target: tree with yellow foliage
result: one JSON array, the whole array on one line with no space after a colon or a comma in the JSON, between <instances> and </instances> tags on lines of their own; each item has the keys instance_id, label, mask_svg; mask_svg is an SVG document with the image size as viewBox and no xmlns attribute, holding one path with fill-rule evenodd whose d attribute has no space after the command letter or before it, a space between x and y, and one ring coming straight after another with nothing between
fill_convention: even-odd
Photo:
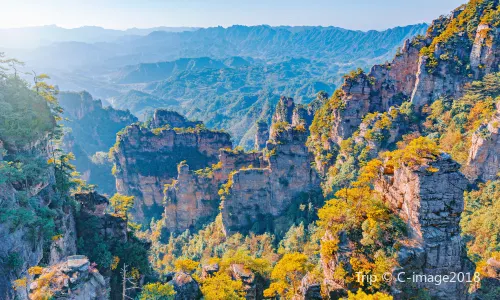
<instances>
[{"instance_id":1,"label":"tree with yellow foliage","mask_svg":"<svg viewBox=\"0 0 500 300\"><path fill-rule=\"evenodd\" d=\"M144 286L138 300L171 300L175 299L175 293L174 289L172 285L167 283L164 284L160 283L152 283L144 285Z\"/></svg>"},{"instance_id":2,"label":"tree with yellow foliage","mask_svg":"<svg viewBox=\"0 0 500 300\"><path fill-rule=\"evenodd\" d=\"M432 161L436 160L442 152L439 147L435 141L427 137L420 136L420 137L413 139L405 148L383 154L389 158L386 166L396 168L402 165L410 167L416 167L427 164Z\"/></svg>"},{"instance_id":3,"label":"tree with yellow foliage","mask_svg":"<svg viewBox=\"0 0 500 300\"><path fill-rule=\"evenodd\" d=\"M275 266L271 274L271 278L272 282L269 288L264 291L264 297L275 297L278 295L286 299L291 299L298 291L299 286L302 279L307 273L313 269L313 265L308 262L308 258L306 255L296 252L285 254L283 257Z\"/></svg>"},{"instance_id":4,"label":"tree with yellow foliage","mask_svg":"<svg viewBox=\"0 0 500 300\"><path fill-rule=\"evenodd\" d=\"M119 193L116 193L110 200L110 202L114 210L114 213L119 216L128 221L128 212L133 206L135 198L134 196L129 196L123 195Z\"/></svg>"},{"instance_id":5,"label":"tree with yellow foliage","mask_svg":"<svg viewBox=\"0 0 500 300\"><path fill-rule=\"evenodd\" d=\"M202 281L201 290L205 299L208 300L217 300L221 299L234 300L245 300L245 291L243 287L243 282L239 280L233 280L227 273L223 271L219 271L213 276L207 277Z\"/></svg>"},{"instance_id":6,"label":"tree with yellow foliage","mask_svg":"<svg viewBox=\"0 0 500 300\"><path fill-rule=\"evenodd\" d=\"M191 274L195 272L199 266L199 263L190 259L184 258L185 259L180 259L176 260L174 264L175 270L179 272L183 272L189 274Z\"/></svg>"},{"instance_id":7,"label":"tree with yellow foliage","mask_svg":"<svg viewBox=\"0 0 500 300\"><path fill-rule=\"evenodd\" d=\"M378 292L374 294L367 294L361 290L358 290L356 294L352 293L353 292L348 292L348 300L391 300L394 298L393 297L384 293Z\"/></svg>"},{"instance_id":8,"label":"tree with yellow foliage","mask_svg":"<svg viewBox=\"0 0 500 300\"><path fill-rule=\"evenodd\" d=\"M384 273L390 271L397 265L395 257L395 245L400 238L404 237L405 225L396 215L392 214L380 197L371 187L372 181L381 174L382 164L381 160L371 160L362 170L358 180L353 184L353 188L348 188L338 191L333 199L329 200L318 212L319 219L317 223L320 232L329 238L321 240L321 254L323 259L334 260L337 267L335 271L337 283L347 286L361 287L363 283L357 282L357 273L375 275L379 277ZM342 234L346 237L350 246L354 249L350 258L340 258L339 253L339 245ZM374 292L380 289L389 288L382 282L376 282L371 285L365 287L368 291Z\"/></svg>"}]
</instances>

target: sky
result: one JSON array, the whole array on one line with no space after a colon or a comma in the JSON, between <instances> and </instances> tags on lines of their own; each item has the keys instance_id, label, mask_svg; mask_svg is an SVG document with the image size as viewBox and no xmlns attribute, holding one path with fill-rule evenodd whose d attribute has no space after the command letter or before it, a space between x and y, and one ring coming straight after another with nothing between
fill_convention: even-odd
<instances>
[{"instance_id":1,"label":"sky","mask_svg":"<svg viewBox=\"0 0 500 300\"><path fill-rule=\"evenodd\" d=\"M144 28L163 26L180 27L178 26L204 27L240 25L255 25L266 24L274 26L283 25L311 25L334 26L350 29L366 30L373 29L379 30L404 25L429 22L443 14L447 14L453 9L466 2L466 0L224 0L42 0L0 0L0 28L12 28L47 25L56 25L67 28L86 26L98 26L111 29Z\"/></svg>"}]
</instances>

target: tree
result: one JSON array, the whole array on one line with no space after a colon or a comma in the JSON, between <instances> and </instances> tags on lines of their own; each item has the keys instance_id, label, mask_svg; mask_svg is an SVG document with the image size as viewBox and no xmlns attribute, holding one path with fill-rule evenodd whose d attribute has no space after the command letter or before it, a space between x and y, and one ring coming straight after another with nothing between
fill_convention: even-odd
<instances>
[{"instance_id":1,"label":"tree","mask_svg":"<svg viewBox=\"0 0 500 300\"><path fill-rule=\"evenodd\" d=\"M436 160L441 153L440 149L436 142L429 138L421 136L412 140L405 148L393 151L385 154L389 157L386 167L391 167L396 168L402 165L410 167L416 167L421 166L430 162Z\"/></svg>"},{"instance_id":2,"label":"tree","mask_svg":"<svg viewBox=\"0 0 500 300\"><path fill-rule=\"evenodd\" d=\"M226 272L220 271L213 276L207 278L203 280L201 288L203 295L206 300L217 300L221 299L230 300L245 300L245 293L242 281L237 280L232 280L230 276Z\"/></svg>"},{"instance_id":3,"label":"tree","mask_svg":"<svg viewBox=\"0 0 500 300\"><path fill-rule=\"evenodd\" d=\"M61 115L63 112L62 106L61 108L57 99L57 94L59 94L59 91L57 87L48 83L44 80L51 79L47 74L43 74L37 75L35 71L32 71L34 84L33 89L42 97L46 100L53 114L57 121L62 120Z\"/></svg>"},{"instance_id":4,"label":"tree","mask_svg":"<svg viewBox=\"0 0 500 300\"><path fill-rule=\"evenodd\" d=\"M112 206L114 210L114 213L119 216L128 221L128 212L133 206L135 198L134 196L126 196L119 193L116 193L110 200Z\"/></svg>"},{"instance_id":5,"label":"tree","mask_svg":"<svg viewBox=\"0 0 500 300\"><path fill-rule=\"evenodd\" d=\"M14 58L5 58L5 56L4 52L0 52L0 73L1 77L6 77L5 71L9 70L10 69L14 71L14 77L17 77L18 69L19 66L24 66L25 63ZM4 67L3 65L7 65L9 67Z\"/></svg>"},{"instance_id":6,"label":"tree","mask_svg":"<svg viewBox=\"0 0 500 300\"><path fill-rule=\"evenodd\" d=\"M130 290L134 290L138 289L138 287L135 279L132 273L126 271L128 266L124 263L122 270L121 268L122 278L122 300L133 299L132 297L128 296L128 291Z\"/></svg>"},{"instance_id":7,"label":"tree","mask_svg":"<svg viewBox=\"0 0 500 300\"><path fill-rule=\"evenodd\" d=\"M314 267L308 262L308 258L305 254L297 253L293 253L285 254L281 260L275 266L271 274L272 283L268 289L264 291L264 297L274 297L278 295L286 299L291 299L298 291L301 279Z\"/></svg>"},{"instance_id":8,"label":"tree","mask_svg":"<svg viewBox=\"0 0 500 300\"><path fill-rule=\"evenodd\" d=\"M156 282L158 283L151 283L144 285L144 286L138 300L173 300L175 295L174 287L170 284L166 283L165 284Z\"/></svg>"},{"instance_id":9,"label":"tree","mask_svg":"<svg viewBox=\"0 0 500 300\"><path fill-rule=\"evenodd\" d=\"M361 290L358 290L356 294L353 293L349 291L348 294L348 300L391 300L394 298L393 297L384 293L376 292L378 293L372 294L367 294Z\"/></svg>"},{"instance_id":10,"label":"tree","mask_svg":"<svg viewBox=\"0 0 500 300\"><path fill-rule=\"evenodd\" d=\"M177 259L174 264L176 271L185 272L183 273L191 274L199 267L199 263L190 259Z\"/></svg>"}]
</instances>

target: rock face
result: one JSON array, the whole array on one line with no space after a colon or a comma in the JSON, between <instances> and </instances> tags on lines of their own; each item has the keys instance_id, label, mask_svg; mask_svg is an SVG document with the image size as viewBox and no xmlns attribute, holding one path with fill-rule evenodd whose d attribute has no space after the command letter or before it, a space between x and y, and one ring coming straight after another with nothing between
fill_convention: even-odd
<instances>
[{"instance_id":1,"label":"rock face","mask_svg":"<svg viewBox=\"0 0 500 300\"><path fill-rule=\"evenodd\" d=\"M256 123L257 127L257 132L255 138L255 140L254 149L258 151L262 150L264 148L269 137L269 128L266 122L264 121L260 121Z\"/></svg>"},{"instance_id":2,"label":"rock face","mask_svg":"<svg viewBox=\"0 0 500 300\"><path fill-rule=\"evenodd\" d=\"M292 98L288 97L281 97L276 107L275 113L273 115L272 120L272 124L280 123L281 122L290 124L294 126L302 125L308 130L313 120L316 110L320 108L328 98L328 94L324 92L319 92L314 100L310 103L306 105L300 104L296 104ZM271 136L275 135L271 126L271 130L270 134Z\"/></svg>"},{"instance_id":3,"label":"rock face","mask_svg":"<svg viewBox=\"0 0 500 300\"><path fill-rule=\"evenodd\" d=\"M307 138L307 130L298 129L289 125L272 130L271 141L266 144L266 155L264 159L267 163L265 168L255 168L241 169L230 176L227 193L224 197L222 213L224 226L228 233L237 232L247 232L251 229L256 232L260 232L273 227L276 233L284 229L279 226L280 220L276 217L282 217L297 196L319 189L319 178L317 174L311 167L312 156L305 145Z\"/></svg>"},{"instance_id":4,"label":"rock face","mask_svg":"<svg viewBox=\"0 0 500 300\"><path fill-rule=\"evenodd\" d=\"M104 241L112 240L124 243L127 242L127 226L126 221L119 217L105 213L109 205L109 202L107 198L95 192L91 192L87 193L75 193L75 200L81 205L81 209L77 217L78 229L77 235L84 238L88 234L98 234L100 238ZM98 231L87 232L85 224L91 223L94 225L93 229Z\"/></svg>"},{"instance_id":5,"label":"rock face","mask_svg":"<svg viewBox=\"0 0 500 300\"><path fill-rule=\"evenodd\" d=\"M192 128L190 123L186 123L185 127L172 129L168 128L147 128L138 124L128 126L122 134L117 136L116 146L112 150L115 166L116 188L119 193L136 196L136 200L133 212L134 217L137 221L149 224L149 220L153 217L160 220L163 209L163 185L172 183L173 179L177 177L177 165L184 160L194 170L202 169L216 163L220 148L231 148L230 136L226 133L213 131L202 128ZM156 114L159 123L174 119L172 112L168 112L168 118L163 114ZM176 122L183 118L179 116L175 118Z\"/></svg>"},{"instance_id":6,"label":"rock face","mask_svg":"<svg viewBox=\"0 0 500 300\"><path fill-rule=\"evenodd\" d=\"M178 167L178 176L176 181L171 184L166 186L164 193L165 194L164 227L171 232L181 232L187 229L195 229L196 225L205 222L216 214L218 210L219 198L218 196L217 181L214 177L200 176L195 173L190 171L188 165L181 163Z\"/></svg>"},{"instance_id":7,"label":"rock face","mask_svg":"<svg viewBox=\"0 0 500 300\"><path fill-rule=\"evenodd\" d=\"M80 120L84 118L87 114L91 113L96 110L102 109L102 103L99 99L95 101L92 97L88 92L85 91L80 93L66 93L64 92L59 95L59 101L60 105L64 108L65 114L73 119Z\"/></svg>"},{"instance_id":8,"label":"rock face","mask_svg":"<svg viewBox=\"0 0 500 300\"><path fill-rule=\"evenodd\" d=\"M86 92L77 93L69 92L63 92L59 94L59 99L61 106L64 110L63 116L70 121L64 121L65 127L71 128L71 131L66 131L64 135L62 148L67 153L72 152L76 159L73 163L84 180L91 184L96 184L99 192L111 195L116 192L114 178L109 172L112 166L105 155L101 154L101 159L97 160L92 157L98 152L108 152L115 142L115 136L122 128L135 122L137 122L137 118L127 111L116 110L110 107L104 108L100 100L94 100L90 94Z\"/></svg>"},{"instance_id":9,"label":"rock face","mask_svg":"<svg viewBox=\"0 0 500 300\"><path fill-rule=\"evenodd\" d=\"M323 299L322 295L321 294L321 285L318 281L313 279L311 275L312 274L307 274L301 281L298 294L294 296L293 300L319 300Z\"/></svg>"},{"instance_id":10,"label":"rock face","mask_svg":"<svg viewBox=\"0 0 500 300\"><path fill-rule=\"evenodd\" d=\"M472 144L469 153L469 157L465 169L466 173L471 180L479 179L483 181L494 180L500 176L500 101L497 104L497 112L490 122L481 126L472 136Z\"/></svg>"},{"instance_id":11,"label":"rock face","mask_svg":"<svg viewBox=\"0 0 500 300\"><path fill-rule=\"evenodd\" d=\"M274 118L273 132L263 152L222 149L219 153L219 162L211 167L199 171L188 162L179 164L177 179L166 185L164 192L165 198L164 227L171 232L181 232L187 229L196 229L214 218L221 208L223 222L228 234L237 231L247 232L251 230L255 232L273 231L283 234L293 220L286 220L285 213L294 202L310 198L312 193L318 192L320 181L318 175L311 167L312 156L305 145L308 133L301 117L298 126L292 126L288 122L292 122L294 104L292 98L282 98Z\"/></svg>"},{"instance_id":12,"label":"rock face","mask_svg":"<svg viewBox=\"0 0 500 300\"><path fill-rule=\"evenodd\" d=\"M75 235L76 229L75 231L76 226L74 214L74 210L70 207L65 207L64 209L55 220L57 224L56 226L61 234L52 238L52 242L50 246L50 255L49 264L55 264L63 260L70 255L74 255L77 251Z\"/></svg>"},{"instance_id":13,"label":"rock face","mask_svg":"<svg viewBox=\"0 0 500 300\"><path fill-rule=\"evenodd\" d=\"M368 74L361 74L352 78L347 78L341 89L341 96L340 100L344 106L336 111L336 117L335 125L332 129L332 138L337 144L349 137L354 133L367 113L388 111L391 106L400 104L411 95L412 90L416 80L418 54L422 45L419 43L413 43L408 40L406 40L402 48L391 63L383 65L375 65Z\"/></svg>"},{"instance_id":14,"label":"rock face","mask_svg":"<svg viewBox=\"0 0 500 300\"><path fill-rule=\"evenodd\" d=\"M469 272L469 265L461 238L459 224L464 205L463 193L467 186L468 182L464 175L460 173L458 165L448 155L444 154L436 161L429 165L439 170L435 173L426 170L427 165L415 170L404 166L395 170L393 175L386 175L375 183L375 188L381 195L390 208L406 222L408 227L413 246L404 246L397 257L403 272L428 275L447 275L451 272ZM433 283L415 283L416 288L427 290L431 296L441 299L464 299L467 288L466 283L444 283L440 285ZM409 287L405 286L395 286L399 289Z\"/></svg>"},{"instance_id":15,"label":"rock face","mask_svg":"<svg viewBox=\"0 0 500 300\"><path fill-rule=\"evenodd\" d=\"M176 292L174 300L192 300L201 299L202 295L198 282L189 275L182 272L180 272L175 274L170 282L174 287L175 292Z\"/></svg>"},{"instance_id":16,"label":"rock face","mask_svg":"<svg viewBox=\"0 0 500 300\"><path fill-rule=\"evenodd\" d=\"M430 52L420 56L418 64L417 78L412 94L411 100L417 109L443 96L449 96L456 97L462 94L464 84L474 79L479 79L486 74L498 70L500 55L498 44L499 35L498 26L481 22L476 28L474 40L470 38L466 30L457 32L452 38L454 43L439 42L433 41L430 45ZM453 12L447 21L440 19L433 23L432 28L443 28L457 19L465 19L462 13L465 8L461 7ZM426 36L428 40L440 35L441 31L434 32L430 31ZM484 1L485 6L489 2L495 6L499 4L495 1ZM478 6L477 11L479 16L485 7ZM463 63L470 62L470 71ZM478 5L472 2L467 5Z\"/></svg>"},{"instance_id":17,"label":"rock face","mask_svg":"<svg viewBox=\"0 0 500 300\"><path fill-rule=\"evenodd\" d=\"M36 275L29 287L30 293L30 299L42 299L43 295L48 295L56 299L81 300L104 299L108 299L107 283L95 268L91 266L88 259L84 256L75 255L68 257L66 261L60 263L43 269L40 275Z\"/></svg>"},{"instance_id":18,"label":"rock face","mask_svg":"<svg viewBox=\"0 0 500 300\"><path fill-rule=\"evenodd\" d=\"M242 151L236 150L221 149L219 155L219 163L204 171L193 172L185 162L178 165L178 177L173 183L165 186L164 194L165 194L164 228L172 232L181 232L187 229L193 229L197 228L213 218L219 211L220 197L218 193L220 185L228 179L230 173L241 168L250 166L261 167L261 153L255 152L246 153Z\"/></svg>"},{"instance_id":19,"label":"rock face","mask_svg":"<svg viewBox=\"0 0 500 300\"><path fill-rule=\"evenodd\" d=\"M499 57L498 53L499 42L498 29L489 24L480 24L477 29L474 43L470 55L470 64L474 74L474 78L478 79L487 74L496 70L498 67L500 57Z\"/></svg>"},{"instance_id":20,"label":"rock face","mask_svg":"<svg viewBox=\"0 0 500 300\"><path fill-rule=\"evenodd\" d=\"M293 112L296 106L292 98L288 97L282 96L277 104L275 112L272 118L272 123L285 122L291 124L292 122L293 116Z\"/></svg>"},{"instance_id":21,"label":"rock face","mask_svg":"<svg viewBox=\"0 0 500 300\"><path fill-rule=\"evenodd\" d=\"M487 24L485 20L479 24L473 20L482 19L486 6L492 6L494 10L499 4L495 1L484 1L480 3L472 2L466 5L474 7L461 7L453 12L449 17L442 17L432 23L425 37L415 37L412 41L407 40L392 62L373 66L369 73L355 72L346 76L343 84L319 111L314 120L309 144L315 153L319 170L328 169L319 163L325 161L323 151L333 151L340 142L352 136L367 113L387 112L390 106L399 105L404 101L410 100L416 112L421 112L424 107L440 97L458 97L462 95L465 84L480 78L486 73L498 71L500 56L498 44L499 29L493 24ZM457 23L462 24L455 28Z\"/></svg>"},{"instance_id":22,"label":"rock face","mask_svg":"<svg viewBox=\"0 0 500 300\"><path fill-rule=\"evenodd\" d=\"M261 276L257 275L250 270L246 269L244 265L240 264L232 264L230 267L230 273L233 280L238 280L242 282L246 294L245 298L248 300L259 300L264 299L263 294L265 283L264 279Z\"/></svg>"},{"instance_id":23,"label":"rock face","mask_svg":"<svg viewBox=\"0 0 500 300\"><path fill-rule=\"evenodd\" d=\"M12 287L14 281L24 277L28 268L38 265L42 262L46 264L56 263L68 256L75 254L76 248L74 212L72 207L64 204L52 210L48 207L61 196L56 195L54 188L55 178L53 167L49 166L34 176L34 183L26 186L17 182L0 182L0 206L2 210L2 220L0 224L0 255L2 262L0 266L0 299L27 299L26 290L20 289L15 291ZM25 155L32 160L48 161L48 139L46 137L32 142L25 147L15 147L7 143L2 146L0 151L7 156L1 158L6 160L17 155ZM26 225L31 222L42 222L50 227L49 221L53 222L54 228L58 235L50 237L44 236L45 231L38 225L31 228ZM46 211L51 214L50 219L42 219L31 205L27 204L27 199L37 207ZM24 214L21 219L15 217L19 212Z\"/></svg>"}]
</instances>

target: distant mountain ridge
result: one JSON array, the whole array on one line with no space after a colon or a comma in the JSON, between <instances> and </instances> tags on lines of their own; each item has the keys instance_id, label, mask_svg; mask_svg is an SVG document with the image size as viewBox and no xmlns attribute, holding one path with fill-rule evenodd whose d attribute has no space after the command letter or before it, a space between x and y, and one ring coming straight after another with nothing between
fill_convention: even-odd
<instances>
[{"instance_id":1,"label":"distant mountain ridge","mask_svg":"<svg viewBox=\"0 0 500 300\"><path fill-rule=\"evenodd\" d=\"M416 24L379 31L370 31L364 32L331 27L302 27L298 28L261 26L244 26L238 25L225 28L221 27L205 28L192 31L173 32L161 31L154 31L145 36L134 36L94 43L60 42L41 47L31 51L20 53L20 58L39 68L64 69L101 69L117 68L133 64L167 61L188 57L207 57L219 59L236 56L258 58L270 61L280 61L284 58L302 57L336 63L354 63L362 58L367 64L374 60L385 60L390 58L402 41L415 35L425 33L428 24Z\"/></svg>"},{"instance_id":2,"label":"distant mountain ridge","mask_svg":"<svg viewBox=\"0 0 500 300\"><path fill-rule=\"evenodd\" d=\"M75 28L63 28L56 25L47 25L45 26L38 26L18 28L0 28L0 39L2 42L2 47L9 48L26 48L37 47L43 45L47 45L56 42L64 42L70 41L91 43L100 42L104 42L126 36L135 35L146 35L152 32L157 31L179 32L186 31L192 31L200 28L194 27L171 27L135 28L131 28L123 30L115 29L111 29L95 26L86 26Z\"/></svg>"},{"instance_id":3,"label":"distant mountain ridge","mask_svg":"<svg viewBox=\"0 0 500 300\"><path fill-rule=\"evenodd\" d=\"M227 67L231 67L220 60L215 60L208 57L201 57L196 59L182 58L174 61L153 63L146 63L133 66L128 66L124 68L119 76L118 83L124 84L131 83L148 82L166 79L175 73L186 71L202 70L206 68L211 69L219 69ZM239 61L239 64L244 64L249 65L248 61L243 62Z\"/></svg>"}]
</instances>

